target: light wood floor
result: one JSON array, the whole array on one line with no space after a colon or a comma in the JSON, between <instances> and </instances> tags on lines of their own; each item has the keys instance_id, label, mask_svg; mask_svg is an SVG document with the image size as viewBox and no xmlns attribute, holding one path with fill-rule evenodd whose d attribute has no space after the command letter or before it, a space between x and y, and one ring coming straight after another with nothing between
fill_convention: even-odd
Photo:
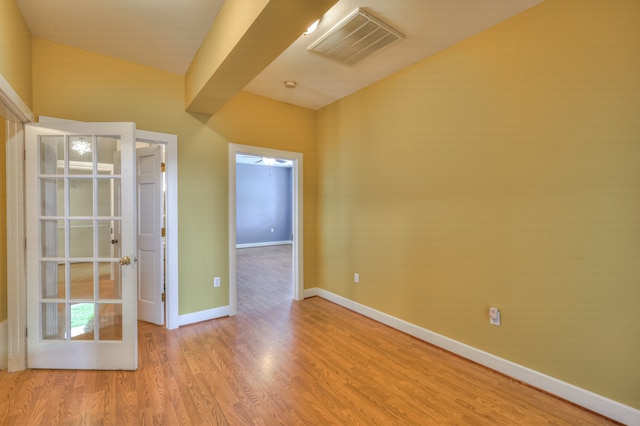
<instances>
[{"instance_id":1,"label":"light wood floor","mask_svg":"<svg viewBox=\"0 0 640 426\"><path fill-rule=\"evenodd\" d=\"M139 324L140 367L136 372L62 371L32 370L10 374L0 371L0 425L208 425L218 424L241 425L357 424L362 425L439 425L446 424L469 425L606 425L612 422L380 324L319 298L296 302L291 300L290 277L286 274L290 247L238 250L238 315L183 327L173 331L143 323Z\"/></svg>"}]
</instances>

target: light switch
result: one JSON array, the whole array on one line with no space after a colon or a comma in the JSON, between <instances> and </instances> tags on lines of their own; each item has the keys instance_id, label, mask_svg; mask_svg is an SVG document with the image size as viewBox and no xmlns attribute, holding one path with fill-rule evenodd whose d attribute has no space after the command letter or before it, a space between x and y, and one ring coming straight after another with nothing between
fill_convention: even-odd
<instances>
[{"instance_id":1,"label":"light switch","mask_svg":"<svg viewBox=\"0 0 640 426\"><path fill-rule=\"evenodd\" d=\"M489 311L490 324L498 326L500 326L501 322L500 313L499 309L496 307L491 307L490 306Z\"/></svg>"}]
</instances>

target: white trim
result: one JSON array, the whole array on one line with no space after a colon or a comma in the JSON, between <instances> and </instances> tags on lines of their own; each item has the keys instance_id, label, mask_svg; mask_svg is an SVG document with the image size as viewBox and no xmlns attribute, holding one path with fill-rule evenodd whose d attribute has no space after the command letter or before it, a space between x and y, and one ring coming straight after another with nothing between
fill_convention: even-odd
<instances>
[{"instance_id":1,"label":"white trim","mask_svg":"<svg viewBox=\"0 0 640 426\"><path fill-rule=\"evenodd\" d=\"M6 211L7 231L7 253L11 253L12 259L7 265L7 295L8 307L7 330L8 335L7 344L8 372L18 371L26 369L26 276L25 271L26 255L25 251L24 200L24 123L33 121L34 116L30 109L4 77L0 73L0 109L6 120L6 187L7 207Z\"/></svg>"},{"instance_id":2,"label":"white trim","mask_svg":"<svg viewBox=\"0 0 640 426\"><path fill-rule=\"evenodd\" d=\"M192 313L179 315L178 324L179 326L183 326L200 322L219 318L231 315L230 314L230 308L227 304L227 306L220 307Z\"/></svg>"},{"instance_id":3,"label":"white trim","mask_svg":"<svg viewBox=\"0 0 640 426\"><path fill-rule=\"evenodd\" d=\"M245 248L264 247L268 246L287 245L293 245L293 240L288 240L290 241L282 241L262 242L248 243L240 244L236 244L236 248Z\"/></svg>"},{"instance_id":4,"label":"white trim","mask_svg":"<svg viewBox=\"0 0 640 426\"><path fill-rule=\"evenodd\" d=\"M167 313L166 326L167 329L174 329L179 327L179 272L179 263L178 216L178 141L176 135L175 139L168 142L166 146L165 158L167 179L166 197L167 209L166 238L167 256L170 260L167 265L166 277L167 281L166 298L166 315Z\"/></svg>"},{"instance_id":5,"label":"white trim","mask_svg":"<svg viewBox=\"0 0 640 426\"><path fill-rule=\"evenodd\" d=\"M7 345L8 341L7 328L8 321L7 320L0 322L0 370L5 369L8 364L8 350Z\"/></svg>"},{"instance_id":6,"label":"white trim","mask_svg":"<svg viewBox=\"0 0 640 426\"><path fill-rule=\"evenodd\" d=\"M33 114L27 105L21 98L5 78L0 73L0 112L4 113L7 112L14 116L10 117L5 116L6 119L13 118L22 123L34 121L34 116Z\"/></svg>"},{"instance_id":7,"label":"white trim","mask_svg":"<svg viewBox=\"0 0 640 426\"><path fill-rule=\"evenodd\" d=\"M8 335L8 372L14 372L26 369L26 331L27 327L26 284L26 256L25 243L26 239L24 215L25 214L24 173L24 127L23 123L7 121L6 150L6 177L7 209L6 213L7 227L7 253L11 253L12 259L7 265Z\"/></svg>"},{"instance_id":8,"label":"white trim","mask_svg":"<svg viewBox=\"0 0 640 426\"><path fill-rule=\"evenodd\" d=\"M537 388L545 391L578 405L624 424L640 424L640 410L634 408L539 372L512 362L405 321L320 288L312 288L304 291L304 298L318 296L412 336L427 342Z\"/></svg>"},{"instance_id":9,"label":"white trim","mask_svg":"<svg viewBox=\"0 0 640 426\"><path fill-rule=\"evenodd\" d=\"M305 289L303 293L305 299L312 297L320 296L320 288L314 287L315 288ZM324 298L328 300L330 299L326 298Z\"/></svg>"},{"instance_id":10,"label":"white trim","mask_svg":"<svg viewBox=\"0 0 640 426\"><path fill-rule=\"evenodd\" d=\"M292 160L292 175L293 197L292 216L293 248L292 253L293 299L302 301L304 288L303 249L303 154L294 152L229 143L229 158L228 162L229 174L229 240L228 244L229 250L229 301L230 315L235 315L237 311L236 264L236 154L243 154Z\"/></svg>"}]
</instances>

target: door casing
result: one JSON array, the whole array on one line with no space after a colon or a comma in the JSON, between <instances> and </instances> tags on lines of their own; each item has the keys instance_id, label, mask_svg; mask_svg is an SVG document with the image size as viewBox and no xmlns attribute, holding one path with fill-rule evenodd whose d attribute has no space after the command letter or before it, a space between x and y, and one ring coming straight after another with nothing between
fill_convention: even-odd
<instances>
[{"instance_id":1,"label":"door casing","mask_svg":"<svg viewBox=\"0 0 640 426\"><path fill-rule=\"evenodd\" d=\"M7 325L8 337L7 342L8 372L24 370L26 366L26 279L25 266L26 262L24 216L24 124L34 120L34 115L30 109L4 77L0 73L0 111L6 120L6 156L7 210L6 214L7 226L7 253L11 253L11 261L7 262L7 289L8 311Z\"/></svg>"}]
</instances>

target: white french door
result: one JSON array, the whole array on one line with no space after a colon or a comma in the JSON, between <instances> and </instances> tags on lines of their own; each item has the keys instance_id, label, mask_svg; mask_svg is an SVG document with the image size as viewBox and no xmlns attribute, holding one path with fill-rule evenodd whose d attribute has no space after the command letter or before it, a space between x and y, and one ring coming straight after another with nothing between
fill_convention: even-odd
<instances>
[{"instance_id":1,"label":"white french door","mask_svg":"<svg viewBox=\"0 0 640 426\"><path fill-rule=\"evenodd\" d=\"M135 123L96 123L61 122L26 125L26 174L25 178L27 246L27 364L29 368L97 369L123 369L132 370L137 368L137 288L135 162ZM116 166L117 157L121 163L119 170Z\"/></svg>"}]
</instances>

